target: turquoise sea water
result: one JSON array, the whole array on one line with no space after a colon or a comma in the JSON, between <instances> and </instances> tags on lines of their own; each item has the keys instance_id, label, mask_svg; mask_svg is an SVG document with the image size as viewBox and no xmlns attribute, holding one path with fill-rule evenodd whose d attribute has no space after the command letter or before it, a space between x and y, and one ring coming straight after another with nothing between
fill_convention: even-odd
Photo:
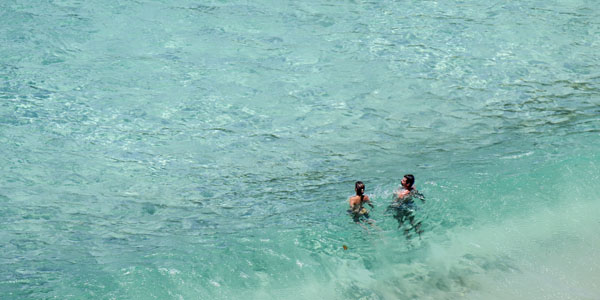
<instances>
[{"instance_id":1,"label":"turquoise sea water","mask_svg":"<svg viewBox=\"0 0 600 300\"><path fill-rule=\"evenodd\" d=\"M223 1L38 1L2 0L0 8L0 299L598 299L600 295L600 152L600 10L596 1L386 1ZM427 200L416 213L425 233L407 239L385 208L405 173L412 173ZM355 180L362 180L376 207L371 213L381 230L364 231L345 213Z\"/></svg>"}]
</instances>

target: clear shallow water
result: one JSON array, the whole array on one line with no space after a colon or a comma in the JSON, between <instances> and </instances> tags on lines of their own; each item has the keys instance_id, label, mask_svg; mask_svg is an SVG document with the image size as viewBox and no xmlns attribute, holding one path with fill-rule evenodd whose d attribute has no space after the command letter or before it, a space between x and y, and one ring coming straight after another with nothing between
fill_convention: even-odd
<instances>
[{"instance_id":1,"label":"clear shallow water","mask_svg":"<svg viewBox=\"0 0 600 300\"><path fill-rule=\"evenodd\" d=\"M0 293L5 299L454 299L595 299L600 294L598 249L600 144L600 11L594 1L450 2L416 1L312 1L305 3L273 1L171 1L105 2L51 1L33 4L23 1L3 1L0 5L0 187ZM425 231L421 238L406 239L384 210L404 173L416 174L417 185L428 199L417 215ZM352 223L345 211L354 180L363 180L377 207L371 214L383 231L368 234Z\"/></svg>"}]
</instances>

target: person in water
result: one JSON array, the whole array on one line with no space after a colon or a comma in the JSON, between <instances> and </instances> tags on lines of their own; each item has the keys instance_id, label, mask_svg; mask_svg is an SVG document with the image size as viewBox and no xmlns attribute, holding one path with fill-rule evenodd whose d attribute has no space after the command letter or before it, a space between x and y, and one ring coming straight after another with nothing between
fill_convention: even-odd
<instances>
[{"instance_id":1,"label":"person in water","mask_svg":"<svg viewBox=\"0 0 600 300\"><path fill-rule=\"evenodd\" d=\"M369 205L372 209L374 207L372 204L368 195L364 195L365 187L364 183L358 180L355 184L355 189L356 195L352 196L348 199L350 207L349 212L353 218L354 222L359 223L359 225L361 220L365 220L366 222L371 223L371 220L369 220L369 212L364 206L365 203Z\"/></svg>"},{"instance_id":2,"label":"person in water","mask_svg":"<svg viewBox=\"0 0 600 300\"><path fill-rule=\"evenodd\" d=\"M415 223L414 211L416 210L416 206L414 202L414 198L419 198L422 202L426 202L423 195L419 193L414 185L415 179L412 174L405 174L401 182L401 186L398 190L394 192L394 199L391 205L388 207L386 211L392 210L394 214L394 218L398 221L398 228L402 227L405 222L408 221L411 227L405 229L404 232L408 239L410 237L409 233L411 229L414 229L416 233L420 236L423 231L421 229L421 221Z\"/></svg>"},{"instance_id":3,"label":"person in water","mask_svg":"<svg viewBox=\"0 0 600 300\"><path fill-rule=\"evenodd\" d=\"M411 174L406 174L401 181L401 188L400 188L395 192L394 193L395 197L395 201L402 200L409 200L411 193L416 192L417 192L416 188L414 186L415 177Z\"/></svg>"}]
</instances>

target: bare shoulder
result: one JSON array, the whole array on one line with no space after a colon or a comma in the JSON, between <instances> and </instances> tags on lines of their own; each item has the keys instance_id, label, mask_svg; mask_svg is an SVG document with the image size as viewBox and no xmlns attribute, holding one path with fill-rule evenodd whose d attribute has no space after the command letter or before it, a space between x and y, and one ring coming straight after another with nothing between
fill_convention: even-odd
<instances>
[{"instance_id":1,"label":"bare shoulder","mask_svg":"<svg viewBox=\"0 0 600 300\"><path fill-rule=\"evenodd\" d=\"M363 200L364 201L370 201L370 199L368 195L364 195Z\"/></svg>"},{"instance_id":2,"label":"bare shoulder","mask_svg":"<svg viewBox=\"0 0 600 300\"><path fill-rule=\"evenodd\" d=\"M410 194L410 191L408 190L401 190L396 194L397 200L398 200L402 199L406 197Z\"/></svg>"}]
</instances>

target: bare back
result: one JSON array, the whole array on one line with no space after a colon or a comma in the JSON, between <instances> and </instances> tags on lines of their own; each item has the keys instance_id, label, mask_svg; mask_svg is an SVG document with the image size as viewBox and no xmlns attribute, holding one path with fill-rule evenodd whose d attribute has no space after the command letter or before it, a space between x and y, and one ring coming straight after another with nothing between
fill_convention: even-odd
<instances>
[{"instance_id":1,"label":"bare back","mask_svg":"<svg viewBox=\"0 0 600 300\"><path fill-rule=\"evenodd\" d=\"M353 212L359 212L362 210L364 202L365 203L370 202L370 200L368 196L366 195L363 196L361 202L361 196L356 195L349 198L349 204Z\"/></svg>"}]
</instances>

